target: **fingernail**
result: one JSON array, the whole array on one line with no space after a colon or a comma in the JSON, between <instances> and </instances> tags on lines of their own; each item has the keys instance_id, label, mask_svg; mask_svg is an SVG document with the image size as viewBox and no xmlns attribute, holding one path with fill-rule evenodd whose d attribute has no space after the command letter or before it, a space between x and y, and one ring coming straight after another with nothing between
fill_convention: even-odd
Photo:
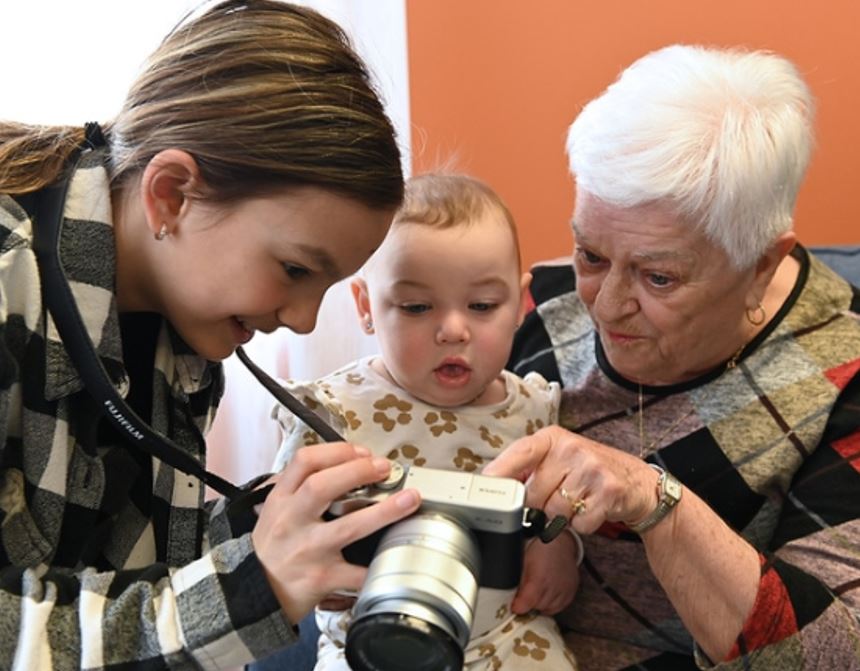
<instances>
[{"instance_id":1,"label":"fingernail","mask_svg":"<svg viewBox=\"0 0 860 671\"><path fill-rule=\"evenodd\" d=\"M379 474L384 475L388 473L390 469L390 464L389 460L383 457L375 457L372 462L374 468Z\"/></svg>"},{"instance_id":2,"label":"fingernail","mask_svg":"<svg viewBox=\"0 0 860 671\"><path fill-rule=\"evenodd\" d=\"M371 455L370 450L363 446L354 445L353 447L356 455L360 457L366 457Z\"/></svg>"},{"instance_id":3,"label":"fingernail","mask_svg":"<svg viewBox=\"0 0 860 671\"><path fill-rule=\"evenodd\" d=\"M419 499L417 491L413 489L408 489L398 493L394 498L397 506L402 509L409 509L415 506L419 501Z\"/></svg>"}]
</instances>

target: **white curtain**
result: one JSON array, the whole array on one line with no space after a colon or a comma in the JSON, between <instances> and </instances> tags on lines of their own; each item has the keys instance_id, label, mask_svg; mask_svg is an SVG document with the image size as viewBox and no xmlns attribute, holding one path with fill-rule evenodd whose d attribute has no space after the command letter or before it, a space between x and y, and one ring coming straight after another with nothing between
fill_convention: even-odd
<instances>
[{"instance_id":1,"label":"white curtain","mask_svg":"<svg viewBox=\"0 0 860 671\"><path fill-rule=\"evenodd\" d=\"M74 123L108 120L118 111L127 88L145 58L177 21L200 2L189 0L148 0L144 3L112 0L30 0L0 3L0 24L3 36L0 40L0 118L36 123ZM405 173L411 164L405 0L307 0L301 1L333 19L345 29L371 70L399 135ZM302 337L283 331L266 336L258 335L245 347L249 355L272 376L310 378L325 374L355 358L376 351L375 340L363 334L358 324L346 282L334 286L325 297L315 333ZM276 426L268 416L274 401L233 356L225 362L227 391L209 439L209 469L239 483L269 469L277 444Z\"/></svg>"}]
</instances>

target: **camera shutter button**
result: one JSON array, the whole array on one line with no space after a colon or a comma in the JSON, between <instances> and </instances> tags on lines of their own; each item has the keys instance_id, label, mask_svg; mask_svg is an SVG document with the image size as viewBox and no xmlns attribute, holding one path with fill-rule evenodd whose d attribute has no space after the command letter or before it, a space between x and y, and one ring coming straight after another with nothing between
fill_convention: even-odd
<instances>
[{"instance_id":1,"label":"camera shutter button","mask_svg":"<svg viewBox=\"0 0 860 671\"><path fill-rule=\"evenodd\" d=\"M384 480L378 482L374 485L377 489L384 490L390 490L398 487L403 479L405 472L404 467L398 462L392 460L390 463L391 467L388 477Z\"/></svg>"}]
</instances>

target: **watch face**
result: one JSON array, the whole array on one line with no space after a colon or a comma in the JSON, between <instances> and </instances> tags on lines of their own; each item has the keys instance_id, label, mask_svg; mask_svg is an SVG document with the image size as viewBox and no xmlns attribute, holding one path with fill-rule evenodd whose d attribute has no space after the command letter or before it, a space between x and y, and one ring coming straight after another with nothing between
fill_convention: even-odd
<instances>
[{"instance_id":1,"label":"watch face","mask_svg":"<svg viewBox=\"0 0 860 671\"><path fill-rule=\"evenodd\" d=\"M673 478L667 478L664 489L667 496L677 501L681 498L682 486L680 482Z\"/></svg>"}]
</instances>

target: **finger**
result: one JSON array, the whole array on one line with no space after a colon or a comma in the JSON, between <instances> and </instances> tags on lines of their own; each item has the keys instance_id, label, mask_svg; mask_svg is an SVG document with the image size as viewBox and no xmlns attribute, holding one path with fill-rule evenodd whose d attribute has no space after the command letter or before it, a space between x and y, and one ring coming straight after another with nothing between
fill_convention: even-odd
<instances>
[{"instance_id":1,"label":"finger","mask_svg":"<svg viewBox=\"0 0 860 671\"><path fill-rule=\"evenodd\" d=\"M365 448L344 442L337 442L310 446L299 449L281 473L281 488L290 491L295 491L311 474L354 459L369 456L369 451Z\"/></svg>"},{"instance_id":2,"label":"finger","mask_svg":"<svg viewBox=\"0 0 860 671\"><path fill-rule=\"evenodd\" d=\"M349 491L384 478L390 472L390 462L382 457L357 458L330 466L323 470L312 472L297 487L290 485L276 486L269 498L278 500L277 506L290 506L291 514L306 517L319 517L330 507L331 502L345 495Z\"/></svg>"},{"instance_id":3,"label":"finger","mask_svg":"<svg viewBox=\"0 0 860 671\"><path fill-rule=\"evenodd\" d=\"M338 519L325 523L326 535L334 546L340 549L351 543L395 522L415 512L420 504L420 495L416 489L407 489L397 493L383 501L360 510L349 513Z\"/></svg>"},{"instance_id":4,"label":"finger","mask_svg":"<svg viewBox=\"0 0 860 671\"><path fill-rule=\"evenodd\" d=\"M544 459L555 441L553 437L554 433L547 429L543 429L533 434L516 440L483 469L483 474L495 476L512 477L519 479L532 473Z\"/></svg>"}]
</instances>

